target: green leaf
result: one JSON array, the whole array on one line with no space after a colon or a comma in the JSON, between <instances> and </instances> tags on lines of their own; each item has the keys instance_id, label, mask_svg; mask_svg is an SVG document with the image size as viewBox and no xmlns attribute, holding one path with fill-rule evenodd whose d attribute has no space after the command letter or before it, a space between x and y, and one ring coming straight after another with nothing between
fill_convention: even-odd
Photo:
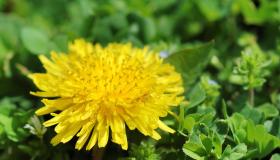
<instances>
[{"instance_id":1,"label":"green leaf","mask_svg":"<svg viewBox=\"0 0 280 160\"><path fill-rule=\"evenodd\" d=\"M239 144L232 149L230 145L227 145L227 146L224 151L221 158L223 160L238 160L245 157L247 152L247 146L243 143L241 143Z\"/></svg>"},{"instance_id":2,"label":"green leaf","mask_svg":"<svg viewBox=\"0 0 280 160\"><path fill-rule=\"evenodd\" d=\"M4 40L3 41L3 42L8 49L14 49L12 48L17 47L19 40L18 31L19 27L17 23L17 19L13 18L15 17L7 16L8 17L0 15L0 39Z\"/></svg>"},{"instance_id":3,"label":"green leaf","mask_svg":"<svg viewBox=\"0 0 280 160\"><path fill-rule=\"evenodd\" d=\"M280 154L278 153L276 153L272 155L270 159L271 160L280 160Z\"/></svg>"},{"instance_id":4,"label":"green leaf","mask_svg":"<svg viewBox=\"0 0 280 160\"><path fill-rule=\"evenodd\" d=\"M49 41L48 35L44 32L40 30L35 28L26 27L21 30L21 39L23 43L23 44L31 53L36 54L46 54L48 53L50 48L49 47L50 42Z\"/></svg>"},{"instance_id":5,"label":"green leaf","mask_svg":"<svg viewBox=\"0 0 280 160\"><path fill-rule=\"evenodd\" d=\"M184 122L184 129L185 129L190 133L191 133L193 128L195 124L195 119L193 118L194 117L189 116L185 117Z\"/></svg>"},{"instance_id":6,"label":"green leaf","mask_svg":"<svg viewBox=\"0 0 280 160\"><path fill-rule=\"evenodd\" d=\"M273 2L264 0L260 0L259 5L260 6L256 6L253 1L249 0L239 0L235 2L237 2L239 3L241 11L245 19L245 22L249 24L254 24L259 25L267 21L269 21L273 20L273 16L276 11L277 13L277 6L278 5L274 4L278 2L276 0L273 4Z\"/></svg>"},{"instance_id":7,"label":"green leaf","mask_svg":"<svg viewBox=\"0 0 280 160\"><path fill-rule=\"evenodd\" d=\"M184 107L186 107L182 104L181 103L179 110L179 130L181 131L183 129L184 123L184 116L185 118L184 114L185 110Z\"/></svg>"},{"instance_id":8,"label":"green leaf","mask_svg":"<svg viewBox=\"0 0 280 160\"><path fill-rule=\"evenodd\" d=\"M208 153L211 152L212 146L212 139L208 137L203 134L201 134L200 137L202 143L207 153L208 151Z\"/></svg>"},{"instance_id":9,"label":"green leaf","mask_svg":"<svg viewBox=\"0 0 280 160\"><path fill-rule=\"evenodd\" d=\"M255 108L253 108L250 106L246 105L241 111L241 114L247 118L252 120L255 124L258 124L262 122L264 118L264 114Z\"/></svg>"},{"instance_id":10,"label":"green leaf","mask_svg":"<svg viewBox=\"0 0 280 160\"><path fill-rule=\"evenodd\" d=\"M279 139L280 137L280 117L277 117L272 120L271 132L270 130L271 134L272 134L278 137Z\"/></svg>"},{"instance_id":11,"label":"green leaf","mask_svg":"<svg viewBox=\"0 0 280 160\"><path fill-rule=\"evenodd\" d=\"M204 101L206 97L206 94L204 90L201 86L200 84L197 84L192 90L189 95L188 97L189 101L189 105L187 107L188 109L193 107L196 106Z\"/></svg>"},{"instance_id":12,"label":"green leaf","mask_svg":"<svg viewBox=\"0 0 280 160\"><path fill-rule=\"evenodd\" d=\"M264 114L266 119L269 118L273 117L277 117L279 114L279 112L275 106L269 103L266 103L262 105L257 108L258 111Z\"/></svg>"},{"instance_id":13,"label":"green leaf","mask_svg":"<svg viewBox=\"0 0 280 160\"><path fill-rule=\"evenodd\" d=\"M7 98L5 98L0 101L0 124L3 128L4 133L7 137L9 139L15 142L17 142L23 139L28 134L24 128L23 127L27 122L30 117L33 113L32 111L20 111L13 101L17 99Z\"/></svg>"},{"instance_id":14,"label":"green leaf","mask_svg":"<svg viewBox=\"0 0 280 160\"><path fill-rule=\"evenodd\" d=\"M265 156L270 153L270 152L276 148L280 147L280 139L268 133L263 125L256 125L249 119L247 119L240 114L238 113L234 113L228 120L230 124L231 129L235 139L236 139L238 143L244 143L249 147L248 150L256 150L255 154L247 155L251 158L261 158ZM238 134L242 132L244 134Z\"/></svg>"},{"instance_id":15,"label":"green leaf","mask_svg":"<svg viewBox=\"0 0 280 160\"><path fill-rule=\"evenodd\" d=\"M221 135L216 132L213 132L211 139L212 137L212 143L214 148L214 152L217 157L221 157L222 151L222 147L224 140L224 136Z\"/></svg>"},{"instance_id":16,"label":"green leaf","mask_svg":"<svg viewBox=\"0 0 280 160\"><path fill-rule=\"evenodd\" d=\"M205 158L200 156L192 151L187 149L183 148L183 152L188 156L196 160L204 160Z\"/></svg>"},{"instance_id":17,"label":"green leaf","mask_svg":"<svg viewBox=\"0 0 280 160\"><path fill-rule=\"evenodd\" d=\"M65 52L67 51L67 47L69 39L68 36L64 35L56 35L56 36L52 38L52 42L51 45L55 46L51 48L53 48L57 51Z\"/></svg>"},{"instance_id":18,"label":"green leaf","mask_svg":"<svg viewBox=\"0 0 280 160\"><path fill-rule=\"evenodd\" d=\"M194 1L198 6L198 7L202 13L207 19L207 20L211 21L215 21L221 18L225 15L225 10L228 9L224 6L225 7L221 7L221 1L213 0L214 1L202 0L196 0L198 1Z\"/></svg>"},{"instance_id":19,"label":"green leaf","mask_svg":"<svg viewBox=\"0 0 280 160\"><path fill-rule=\"evenodd\" d=\"M154 23L151 18L145 18L143 21L144 37L146 41L150 41L151 40L155 37L156 33L156 27Z\"/></svg>"},{"instance_id":20,"label":"green leaf","mask_svg":"<svg viewBox=\"0 0 280 160\"><path fill-rule=\"evenodd\" d=\"M215 117L216 113L215 109L211 107L207 107L203 106L204 107L199 107L197 111L200 115L200 118L198 119L196 119L196 121L204 124L210 126L213 124L213 121ZM201 109L202 108L204 109Z\"/></svg>"},{"instance_id":21,"label":"green leaf","mask_svg":"<svg viewBox=\"0 0 280 160\"><path fill-rule=\"evenodd\" d=\"M0 103L0 114L7 116L9 116L11 114L14 109L16 109L16 105L12 104L8 98L5 98L1 100Z\"/></svg>"},{"instance_id":22,"label":"green leaf","mask_svg":"<svg viewBox=\"0 0 280 160\"><path fill-rule=\"evenodd\" d=\"M4 128L5 132L10 140L17 142L19 140L15 131L13 127L12 118L12 117L7 116L0 114L0 124L3 125L3 130Z\"/></svg>"},{"instance_id":23,"label":"green leaf","mask_svg":"<svg viewBox=\"0 0 280 160\"><path fill-rule=\"evenodd\" d=\"M218 134L212 127L209 127L202 123L197 124L194 128L189 137L189 140L184 144L183 149L184 153L190 157L194 158L198 158L211 159L215 157L221 157L222 151L222 146L224 141L224 137L223 136Z\"/></svg>"},{"instance_id":24,"label":"green leaf","mask_svg":"<svg viewBox=\"0 0 280 160\"><path fill-rule=\"evenodd\" d=\"M180 72L183 78L185 87L187 88L194 83L197 78L201 73L206 66L211 57L211 53L210 53L212 46L213 48L214 40L210 42L206 43L193 48L183 49L185 50L178 51L172 54L167 58L166 57L166 62L170 63L175 67L178 72Z\"/></svg>"},{"instance_id":25,"label":"green leaf","mask_svg":"<svg viewBox=\"0 0 280 160\"><path fill-rule=\"evenodd\" d=\"M221 135L227 135L229 130L228 123L227 125L226 121L222 120L217 120L219 121L215 121L216 129L217 133L219 133Z\"/></svg>"},{"instance_id":26,"label":"green leaf","mask_svg":"<svg viewBox=\"0 0 280 160\"><path fill-rule=\"evenodd\" d=\"M183 148L184 148L191 151L196 153L201 156L205 156L207 153L203 145L199 136L195 133L194 133L190 135L189 140L185 143Z\"/></svg>"}]
</instances>

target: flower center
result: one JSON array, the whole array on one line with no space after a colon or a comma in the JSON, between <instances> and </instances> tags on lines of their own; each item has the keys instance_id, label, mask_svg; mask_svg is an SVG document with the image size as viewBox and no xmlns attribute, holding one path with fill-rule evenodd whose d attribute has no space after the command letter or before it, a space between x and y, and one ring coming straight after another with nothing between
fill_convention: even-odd
<instances>
[{"instance_id":1,"label":"flower center","mask_svg":"<svg viewBox=\"0 0 280 160\"><path fill-rule=\"evenodd\" d=\"M85 100L88 101L93 101L107 105L115 105L113 106L122 105L126 105L131 104L136 102L134 101L143 101L149 96L152 89L155 83L155 79L149 70L149 72L145 71L145 61L141 62L138 58L129 55L121 56L111 54L107 54L105 60L102 55L102 57L94 57L93 59L89 59L84 63L87 63L87 67L81 69L81 76L77 78L81 85L79 94L80 95L76 97L86 97Z\"/></svg>"}]
</instances>

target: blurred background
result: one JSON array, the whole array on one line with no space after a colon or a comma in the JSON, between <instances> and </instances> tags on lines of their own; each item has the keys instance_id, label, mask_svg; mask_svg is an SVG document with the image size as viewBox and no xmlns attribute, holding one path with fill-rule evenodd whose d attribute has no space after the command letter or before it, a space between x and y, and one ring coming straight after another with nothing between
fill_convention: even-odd
<instances>
[{"instance_id":1,"label":"blurred background","mask_svg":"<svg viewBox=\"0 0 280 160\"><path fill-rule=\"evenodd\" d=\"M267 91L276 92L280 86L279 65L280 41L280 0L137 0L133 1L125 0L104 0L100 1L94 0L0 0L0 160L7 160L24 159L43 160L78 159L91 157L91 153L83 151L74 151L74 142L52 148L48 141L54 134L51 128L47 130L41 126L42 119L33 116L36 108L42 106L38 99L29 95L29 91L36 89L26 75L31 72L40 72L44 71L37 57L40 54L48 55L51 50L66 52L68 43L76 38L84 38L89 41L105 45L110 42L130 42L139 47L147 45L157 51L170 53L205 42L216 40L211 53L216 56L211 58L204 69L203 74L207 75L221 86L221 93L226 99L230 99L229 104L241 106L241 102L235 100L244 98L244 94L239 94L242 87L236 86L243 80L231 74L236 61L244 47L253 46L258 48L269 56L272 61L268 75L275 75L263 86ZM138 151L123 151L116 145L110 144L106 152L105 158L120 157L119 158L132 156ZM270 94L263 92L256 101L260 103L271 98ZM146 144L148 148L152 151L154 146ZM168 159L168 155L165 156L160 159ZM278 91L274 96L279 98ZM231 109L232 113L238 110ZM138 134L133 132L133 136Z\"/></svg>"}]
</instances>

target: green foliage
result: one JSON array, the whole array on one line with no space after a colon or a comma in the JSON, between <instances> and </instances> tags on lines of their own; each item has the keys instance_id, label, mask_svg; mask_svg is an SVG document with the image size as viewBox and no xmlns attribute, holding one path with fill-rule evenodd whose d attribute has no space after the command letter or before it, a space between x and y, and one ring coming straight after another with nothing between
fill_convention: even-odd
<instances>
[{"instance_id":1,"label":"green foliage","mask_svg":"<svg viewBox=\"0 0 280 160\"><path fill-rule=\"evenodd\" d=\"M43 1L33 0L0 0L0 160L24 159L39 160L65 160L92 159L92 155L88 152L74 150L74 142L53 147L49 143L54 134L53 127L48 130L41 125L45 118L40 119L34 115L34 111L43 104L29 95L29 91L34 89L26 75L32 72L44 72L37 56L41 54L48 55L51 50L65 52L69 42L76 38L84 38L94 43L105 45L110 42L129 42L138 47L148 46L159 53L166 63L171 63L182 75L184 82L186 101L171 111L175 114L164 119L167 125L178 131L174 134L169 134L159 131L162 137L160 141L152 141L146 137L141 136L136 132L128 132L129 150L124 152L117 146L110 143L104 151L103 159L135 159L150 160L189 159L222 160L279 159L280 121L279 113L280 107L280 70L280 27L279 0L155 0L151 1L107 0L100 1L82 0L47 0Z\"/></svg>"},{"instance_id":2,"label":"green foliage","mask_svg":"<svg viewBox=\"0 0 280 160\"><path fill-rule=\"evenodd\" d=\"M141 145L132 144L129 154L131 158L135 158L137 160L160 160L161 158L159 154L159 152L158 154L155 147L155 143L152 141L143 141L139 144Z\"/></svg>"},{"instance_id":3,"label":"green foliage","mask_svg":"<svg viewBox=\"0 0 280 160\"><path fill-rule=\"evenodd\" d=\"M28 137L28 133L23 127L24 125L32 114L32 112L27 112L21 109L17 109L17 105L15 103L19 101L25 102L20 99L13 99L5 98L0 101L0 120L1 132L0 147L2 148L9 143L22 141L27 135Z\"/></svg>"},{"instance_id":4,"label":"green foliage","mask_svg":"<svg viewBox=\"0 0 280 160\"><path fill-rule=\"evenodd\" d=\"M234 135L233 136L234 140L238 143L243 143L247 144L248 148L248 153L250 153L246 156L249 158L257 158L257 157L261 158L268 154L269 153L274 149L280 146L280 139L272 135L267 132L263 125L255 125L252 121L245 118L240 114L238 113L234 113L228 120L229 125L231 130Z\"/></svg>"},{"instance_id":5,"label":"green foliage","mask_svg":"<svg viewBox=\"0 0 280 160\"><path fill-rule=\"evenodd\" d=\"M255 45L251 47L248 47L242 52L240 61L237 63L237 67L235 68L234 72L237 76L236 79L240 80L239 83L244 86L245 89L252 89L260 87L264 84L265 80L264 78L266 75L265 67L267 67L269 63L266 59L264 54L262 52L258 46Z\"/></svg>"},{"instance_id":6,"label":"green foliage","mask_svg":"<svg viewBox=\"0 0 280 160\"><path fill-rule=\"evenodd\" d=\"M273 15L276 13L277 7L276 5L277 1L276 1L269 3L268 2L264 0L260 0L259 3L260 6L256 6L251 0L238 0L237 4L238 3L239 3L241 11L244 16L246 22L250 24L261 24L265 22L273 21L276 17L278 20L279 16L270 16Z\"/></svg>"},{"instance_id":7,"label":"green foliage","mask_svg":"<svg viewBox=\"0 0 280 160\"><path fill-rule=\"evenodd\" d=\"M266 103L264 104L263 104L257 108L258 111L264 114L265 119L273 117L277 117L279 114L279 112L275 106L271 104L267 103Z\"/></svg>"},{"instance_id":8,"label":"green foliage","mask_svg":"<svg viewBox=\"0 0 280 160\"><path fill-rule=\"evenodd\" d=\"M220 85L215 81L210 79L209 76L202 76L200 80L200 83L202 87L205 91L206 95L205 105L208 106L214 106L216 103L217 99L220 95L219 88L220 90Z\"/></svg>"},{"instance_id":9,"label":"green foliage","mask_svg":"<svg viewBox=\"0 0 280 160\"><path fill-rule=\"evenodd\" d=\"M217 159L221 157L222 153L222 145L224 141L225 135L226 134L228 129L227 128L223 123L223 122L214 121L214 118L216 114L215 112L216 111L211 108L205 108L205 106L198 107L196 113L189 114L185 116L185 120L184 124L188 124L189 125L184 125L183 130L181 131L185 132L184 131L188 133L188 139L184 145L183 148L184 153L188 156L193 158L194 159ZM191 120L192 120L191 125L192 123L191 127L188 123Z\"/></svg>"},{"instance_id":10,"label":"green foliage","mask_svg":"<svg viewBox=\"0 0 280 160\"><path fill-rule=\"evenodd\" d=\"M192 108L192 107L196 106L201 103L205 100L206 96L205 90L202 88L200 84L197 84L197 85L193 87L193 88L190 92L188 96L189 103L188 108Z\"/></svg>"},{"instance_id":11,"label":"green foliage","mask_svg":"<svg viewBox=\"0 0 280 160\"><path fill-rule=\"evenodd\" d=\"M221 157L221 159L226 160L238 160L243 158L244 159L246 155L247 151L247 146L243 143L241 143L237 145L233 148L232 149L230 145L227 145L227 146L224 151Z\"/></svg>"},{"instance_id":12,"label":"green foliage","mask_svg":"<svg viewBox=\"0 0 280 160\"><path fill-rule=\"evenodd\" d=\"M264 126L259 124L255 125L253 121L249 118L245 118L242 114L236 113L224 120L220 119L215 119L215 114L212 110L206 109L203 105L197 108L196 113L186 115L184 123L185 124L191 121L191 125L184 125L182 131L186 131L188 135L188 139L184 145L183 150L186 155L194 159L238 159L245 158L249 159L254 158L260 158L264 157L276 148L280 146L280 139L273 135L268 132ZM225 148L221 147L226 144Z\"/></svg>"}]
</instances>

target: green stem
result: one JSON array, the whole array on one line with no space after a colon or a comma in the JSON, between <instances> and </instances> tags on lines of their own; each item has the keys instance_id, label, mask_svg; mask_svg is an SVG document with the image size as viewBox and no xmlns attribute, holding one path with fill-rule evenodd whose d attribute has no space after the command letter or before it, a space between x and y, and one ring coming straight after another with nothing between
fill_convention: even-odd
<instances>
[{"instance_id":1,"label":"green stem","mask_svg":"<svg viewBox=\"0 0 280 160\"><path fill-rule=\"evenodd\" d=\"M254 90L255 89L251 88L249 90L249 103L253 108L254 104Z\"/></svg>"},{"instance_id":2,"label":"green stem","mask_svg":"<svg viewBox=\"0 0 280 160\"><path fill-rule=\"evenodd\" d=\"M225 101L226 100L222 100L222 112L225 119L227 119L229 117L227 111L227 105Z\"/></svg>"},{"instance_id":3,"label":"green stem","mask_svg":"<svg viewBox=\"0 0 280 160\"><path fill-rule=\"evenodd\" d=\"M180 122L180 120L179 116L174 113L170 111L167 112L172 116L179 122Z\"/></svg>"}]
</instances>

